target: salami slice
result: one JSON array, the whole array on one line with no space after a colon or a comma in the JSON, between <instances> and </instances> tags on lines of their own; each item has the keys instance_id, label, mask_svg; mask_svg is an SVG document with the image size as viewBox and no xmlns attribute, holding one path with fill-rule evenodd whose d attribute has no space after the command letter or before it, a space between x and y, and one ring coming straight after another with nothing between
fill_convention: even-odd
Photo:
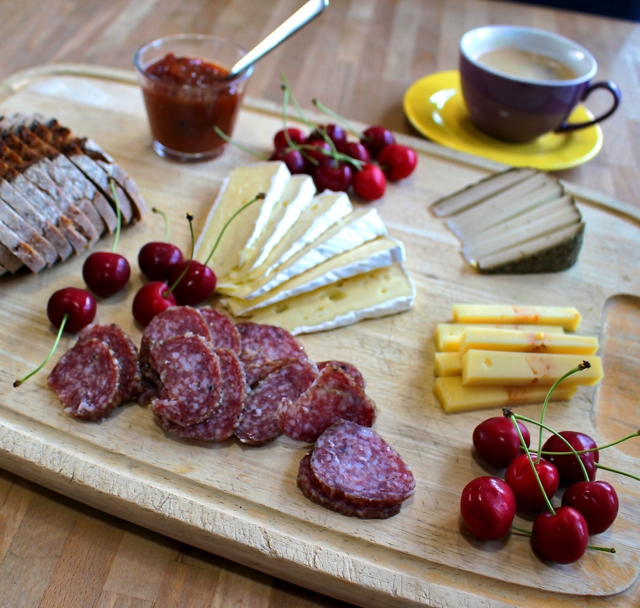
<instances>
[{"instance_id":1,"label":"salami slice","mask_svg":"<svg viewBox=\"0 0 640 608\"><path fill-rule=\"evenodd\" d=\"M297 359L289 359L286 363L267 376L248 394L243 419L235 433L238 438L244 443L256 446L263 445L277 438L282 433L278 427L277 412L280 403L284 400L295 400L310 387L317 375L317 369L315 365L307 361L301 361Z\"/></svg>"},{"instance_id":2,"label":"salami slice","mask_svg":"<svg viewBox=\"0 0 640 608\"><path fill-rule=\"evenodd\" d=\"M229 317L220 311L209 307L204 307L199 310L209 327L211 334L214 347L233 350L236 354L240 354L240 335L236 327Z\"/></svg>"},{"instance_id":3,"label":"salami slice","mask_svg":"<svg viewBox=\"0 0 640 608\"><path fill-rule=\"evenodd\" d=\"M219 360L223 379L220 404L211 417L201 423L185 427L165 419L161 419L164 428L169 431L181 437L195 440L220 442L230 438L241 421L246 397L246 386L243 369L239 360L234 351L227 349L213 349Z\"/></svg>"},{"instance_id":4,"label":"salami slice","mask_svg":"<svg viewBox=\"0 0 640 608\"><path fill-rule=\"evenodd\" d=\"M201 336L210 342L211 334L208 325L198 310L187 306L177 306L169 308L152 319L143 332L139 356L141 373L157 384L159 380L158 374L149 363L149 355L152 348L157 344L172 337L190 333Z\"/></svg>"},{"instance_id":5,"label":"salami slice","mask_svg":"<svg viewBox=\"0 0 640 608\"><path fill-rule=\"evenodd\" d=\"M182 426L197 424L209 418L219 405L222 383L221 367L218 358L211 348L210 342L201 336L190 334L172 337L155 345L151 351L149 361L153 368L158 371L160 378L159 398L152 402L152 409L156 415Z\"/></svg>"},{"instance_id":6,"label":"salami slice","mask_svg":"<svg viewBox=\"0 0 640 608\"><path fill-rule=\"evenodd\" d=\"M315 479L312 473L310 465L312 452L308 452L300 463L297 481L297 485L301 490L304 496L316 504L343 515L361 518L362 519L385 519L396 515L400 510L401 504L386 507L366 506L361 505L359 506L351 505L342 499L331 498L324 493L321 487Z\"/></svg>"},{"instance_id":7,"label":"salami slice","mask_svg":"<svg viewBox=\"0 0 640 608\"><path fill-rule=\"evenodd\" d=\"M313 474L323 491L329 498L343 500L352 505L387 507L399 504L413 494L415 483L411 470L403 461L399 454L373 430L349 421L340 421L326 430L318 440L311 456L311 469Z\"/></svg>"},{"instance_id":8,"label":"salami slice","mask_svg":"<svg viewBox=\"0 0 640 608\"><path fill-rule=\"evenodd\" d=\"M139 369L138 350L132 341L119 326L114 324L92 324L84 328L79 335L79 341L85 341L91 339L97 339L103 341L114 353L120 365L122 396L122 404L129 403L138 397L142 391L141 374Z\"/></svg>"},{"instance_id":9,"label":"salami slice","mask_svg":"<svg viewBox=\"0 0 640 608\"><path fill-rule=\"evenodd\" d=\"M73 417L89 421L99 421L107 418L121 401L122 393L120 382L121 375L119 362L113 351L102 340L90 339L78 343L62 356L48 378L48 386L55 391L62 403L66 406L65 412Z\"/></svg>"},{"instance_id":10,"label":"salami slice","mask_svg":"<svg viewBox=\"0 0 640 608\"><path fill-rule=\"evenodd\" d=\"M244 364L248 387L254 387L260 381L260 377L263 372L262 366L263 362L281 359L294 358L304 361L311 362L301 344L288 332L280 327L250 323L241 323L236 326L241 336L241 362Z\"/></svg>"},{"instance_id":11,"label":"salami slice","mask_svg":"<svg viewBox=\"0 0 640 608\"><path fill-rule=\"evenodd\" d=\"M278 413L278 424L284 434L299 441L314 442L326 429L339 420L349 420L368 427L373 425L376 417L376 407L374 402L369 399L353 377L338 367L326 365L309 389L294 402L283 402Z\"/></svg>"},{"instance_id":12,"label":"salami slice","mask_svg":"<svg viewBox=\"0 0 640 608\"><path fill-rule=\"evenodd\" d=\"M317 364L319 370L321 371L328 366L338 367L353 378L363 391L366 389L366 382L360 372L353 364L335 360L331 360L318 363Z\"/></svg>"}]
</instances>

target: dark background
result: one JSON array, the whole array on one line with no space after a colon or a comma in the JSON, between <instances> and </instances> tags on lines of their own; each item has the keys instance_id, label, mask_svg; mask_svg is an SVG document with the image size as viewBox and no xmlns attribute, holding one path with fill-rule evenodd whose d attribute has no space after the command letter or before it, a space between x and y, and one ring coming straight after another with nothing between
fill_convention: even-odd
<instances>
[{"instance_id":1,"label":"dark background","mask_svg":"<svg viewBox=\"0 0 640 608\"><path fill-rule=\"evenodd\" d=\"M640 21L640 0L515 0L522 3L560 8L626 19L636 21Z\"/></svg>"}]
</instances>

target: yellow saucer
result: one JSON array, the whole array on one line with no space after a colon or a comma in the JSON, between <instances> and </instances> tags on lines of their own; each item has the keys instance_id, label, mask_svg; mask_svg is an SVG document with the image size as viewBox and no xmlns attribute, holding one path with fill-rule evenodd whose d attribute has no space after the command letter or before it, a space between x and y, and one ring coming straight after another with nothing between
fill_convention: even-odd
<instances>
[{"instance_id":1,"label":"yellow saucer","mask_svg":"<svg viewBox=\"0 0 640 608\"><path fill-rule=\"evenodd\" d=\"M470 119L462 96L458 70L434 73L414 83L407 91L404 98L404 111L412 125L423 135L442 145L514 166L527 166L544 170L560 170L577 166L590 160L600 151L603 141L602 131L598 125L563 134L549 133L530 143L520 144L504 142L493 138L480 131ZM568 122L585 122L593 118L590 112L580 104L571 115Z\"/></svg>"}]
</instances>

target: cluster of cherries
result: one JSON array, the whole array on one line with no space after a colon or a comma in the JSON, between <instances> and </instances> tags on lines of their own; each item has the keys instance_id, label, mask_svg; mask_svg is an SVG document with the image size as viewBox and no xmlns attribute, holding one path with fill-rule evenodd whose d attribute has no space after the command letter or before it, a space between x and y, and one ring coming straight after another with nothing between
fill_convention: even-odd
<instances>
[{"instance_id":1,"label":"cluster of cherries","mask_svg":"<svg viewBox=\"0 0 640 608\"><path fill-rule=\"evenodd\" d=\"M153 211L162 215L165 221L165 240L149 242L139 250L138 261L141 272L150 281L139 289L133 301L132 312L136 321L144 327L158 314L175 305L196 305L213 295L217 281L216 275L207 265L228 226L239 213L255 202L264 198L264 193L259 193L256 197L241 207L225 224L212 250L204 264L193 259L194 237L191 214L187 215L191 232L192 248L191 259L186 260L180 249L169 241L169 227L167 215L153 207ZM47 306L47 317L58 332L53 348L40 366L23 378L14 382L16 388L43 368L56 350L63 331L76 334L93 322L97 309L96 299L89 291L73 287L57 290L49 299ZM111 183L118 214L117 230L111 252L95 252L88 256L83 266L83 278L88 288L100 298L110 297L122 290L129 280L131 272L129 263L125 257L115 252L120 235L120 212L115 191Z\"/></svg>"},{"instance_id":2,"label":"cluster of cherries","mask_svg":"<svg viewBox=\"0 0 640 608\"><path fill-rule=\"evenodd\" d=\"M599 464L599 451L639 435L640 431L607 445L598 447L593 439L584 433L569 431L557 433L544 424L544 416L550 395L560 381L573 373L590 367L586 361L562 377L549 391L540 422L513 413L511 409L504 408L502 417L489 418L476 427L473 434L474 447L483 460L497 468L506 468L504 480L494 477L485 476L474 479L464 488L461 498L461 513L466 525L475 536L482 540L496 540L506 535L511 529L532 536L533 543L543 556L556 563L566 564L575 562L584 554L587 548L615 553L615 549L595 547L588 544L589 535L600 534L609 528L617 517L619 503L615 488L605 481L595 481L597 467L614 471ZM537 514L531 532L513 525L516 510L530 514ZM540 426L540 440L537 454L530 454L530 432L522 421ZM565 486L560 507L552 507L550 500L560 486ZM551 437L542 445L542 429L552 432Z\"/></svg>"}]
</instances>

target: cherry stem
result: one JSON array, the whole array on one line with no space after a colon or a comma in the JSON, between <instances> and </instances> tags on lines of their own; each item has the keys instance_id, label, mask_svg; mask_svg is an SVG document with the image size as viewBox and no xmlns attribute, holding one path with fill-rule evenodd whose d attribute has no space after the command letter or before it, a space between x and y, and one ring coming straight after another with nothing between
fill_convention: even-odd
<instances>
[{"instance_id":1,"label":"cherry stem","mask_svg":"<svg viewBox=\"0 0 640 608\"><path fill-rule=\"evenodd\" d=\"M41 365L22 379L21 380L17 380L13 383L13 387L17 388L24 383L24 382L37 373L46 365L51 358L55 351L57 347L64 329L66 323L71 313L65 312L53 347L46 358Z\"/></svg>"},{"instance_id":2,"label":"cherry stem","mask_svg":"<svg viewBox=\"0 0 640 608\"><path fill-rule=\"evenodd\" d=\"M621 475L629 477L637 481L640 481L640 477L636 476L632 474L628 473L605 466L598 463L595 463L596 468L601 469Z\"/></svg>"},{"instance_id":3,"label":"cherry stem","mask_svg":"<svg viewBox=\"0 0 640 608\"><path fill-rule=\"evenodd\" d=\"M520 439L523 450L524 449L533 471L539 487L546 502L548 509L554 517L556 514L544 489L534 464L529 450L525 442L518 424L512 411L507 408L503 411L505 416L511 419L515 427Z\"/></svg>"},{"instance_id":4,"label":"cherry stem","mask_svg":"<svg viewBox=\"0 0 640 608\"><path fill-rule=\"evenodd\" d=\"M268 161L269 159L266 155L251 149L239 143L228 136L216 125L213 126L214 130L218 136L219 136L224 140L245 152L254 156L264 161Z\"/></svg>"},{"instance_id":5,"label":"cherry stem","mask_svg":"<svg viewBox=\"0 0 640 608\"><path fill-rule=\"evenodd\" d=\"M332 158L337 161L342 161L354 165L360 171L366 163L362 161L353 158L343 153L337 151L330 151L311 145L303 144L296 147L304 154L303 150L306 149L316 150L321 153ZM316 159L311 158L315 165L319 164Z\"/></svg>"},{"instance_id":6,"label":"cherry stem","mask_svg":"<svg viewBox=\"0 0 640 608\"><path fill-rule=\"evenodd\" d=\"M281 77L283 84L283 89L287 91L291 99L291 101L299 115L303 123L309 128L314 129L314 125L307 119L305 115L292 92L287 79L286 75L283 73Z\"/></svg>"},{"instance_id":7,"label":"cherry stem","mask_svg":"<svg viewBox=\"0 0 640 608\"><path fill-rule=\"evenodd\" d=\"M230 224L237 216L240 213L254 203L259 200L264 200L266 195L260 191L252 200L245 204L236 211L229 219L225 224L220 233L209 255L204 263L205 266L208 265L221 239L227 228Z\"/></svg>"},{"instance_id":8,"label":"cherry stem","mask_svg":"<svg viewBox=\"0 0 640 608\"><path fill-rule=\"evenodd\" d=\"M317 98L313 98L312 102L319 110L326 114L330 116L342 124L349 130L362 140L367 140L371 138L366 137L362 132L355 128L343 117L334 111L324 106Z\"/></svg>"},{"instance_id":9,"label":"cherry stem","mask_svg":"<svg viewBox=\"0 0 640 608\"><path fill-rule=\"evenodd\" d=\"M156 213L161 214L164 219L165 227L165 233L164 242L167 243L169 238L169 222L168 217L165 212L162 211L155 207L152 207L152 212Z\"/></svg>"},{"instance_id":10,"label":"cherry stem","mask_svg":"<svg viewBox=\"0 0 640 608\"><path fill-rule=\"evenodd\" d=\"M167 298L166 297L175 290L175 289L187 272L192 264L193 260L194 251L195 245L195 241L193 227L193 217L190 213L186 213L186 217L189 223L190 230L191 236L191 254L189 262L183 271L175 282L168 291L163 293L163 297Z\"/></svg>"},{"instance_id":11,"label":"cherry stem","mask_svg":"<svg viewBox=\"0 0 640 608\"><path fill-rule=\"evenodd\" d=\"M540 427L542 434L542 429L547 430L560 439L568 446L571 451L566 454L573 454L578 461L584 475L586 481L590 481L588 474L584 465L577 452L569 442L567 439L549 427L540 422L521 415L512 414L513 418L531 423ZM538 454L537 461L539 462L541 457Z\"/></svg>"},{"instance_id":12,"label":"cherry stem","mask_svg":"<svg viewBox=\"0 0 640 608\"><path fill-rule=\"evenodd\" d=\"M114 199L116 206L117 221L116 232L114 241L111 252L115 253L119 239L120 234L121 222L121 212L117 193L114 184L115 181L113 177L109 176L109 183Z\"/></svg>"},{"instance_id":13,"label":"cherry stem","mask_svg":"<svg viewBox=\"0 0 640 608\"><path fill-rule=\"evenodd\" d=\"M607 547L603 547L590 545L587 545L587 548L593 550L614 554L616 553L616 549L612 547L611 548ZM514 530L528 536L532 536L532 532L512 524L510 527Z\"/></svg>"},{"instance_id":14,"label":"cherry stem","mask_svg":"<svg viewBox=\"0 0 640 608\"><path fill-rule=\"evenodd\" d=\"M592 366L586 360L565 374L555 382L547 394L542 411L540 422L544 424L545 413L552 393L560 382L569 376L579 371L590 368ZM539 437L538 460L541 458L542 447L543 443L543 434L541 429Z\"/></svg>"},{"instance_id":15,"label":"cherry stem","mask_svg":"<svg viewBox=\"0 0 640 608\"><path fill-rule=\"evenodd\" d=\"M633 433L618 440L602 446L598 446L594 448L583 450L577 450L576 453L579 454L583 454L603 450L612 447L630 439L636 437L640 436L640 430ZM549 452L543 451L541 455L557 455L561 456L563 455L567 455L571 452Z\"/></svg>"}]
</instances>

